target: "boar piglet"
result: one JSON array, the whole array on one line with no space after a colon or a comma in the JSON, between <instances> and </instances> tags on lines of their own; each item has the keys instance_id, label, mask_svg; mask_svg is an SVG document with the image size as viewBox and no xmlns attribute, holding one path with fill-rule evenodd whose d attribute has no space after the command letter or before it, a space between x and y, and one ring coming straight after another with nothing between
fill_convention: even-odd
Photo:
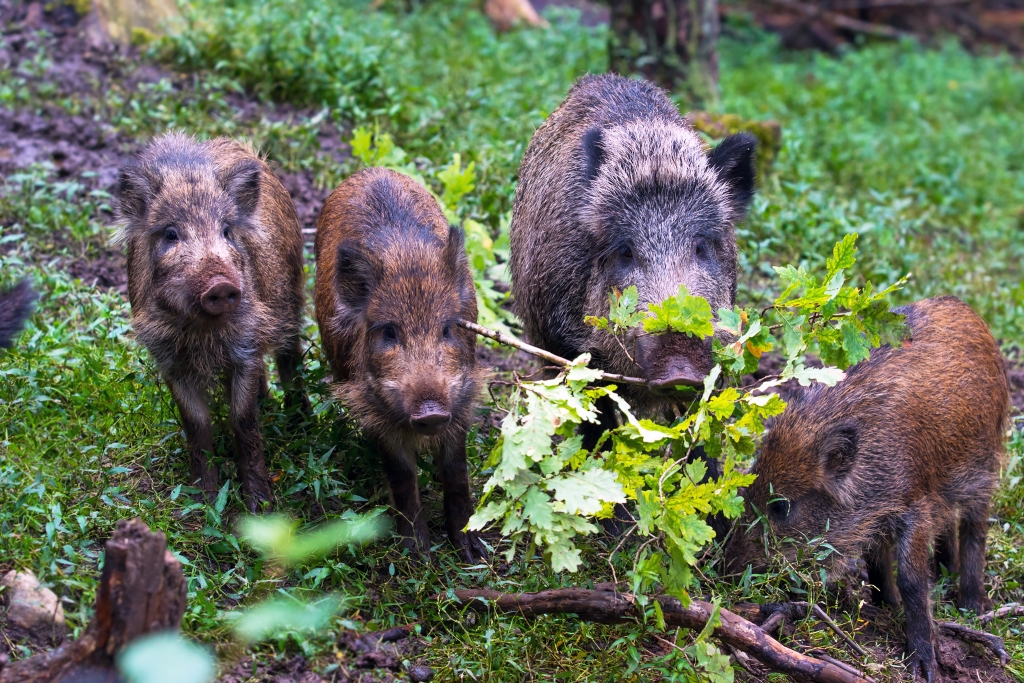
<instances>
[{"instance_id":1,"label":"boar piglet","mask_svg":"<svg viewBox=\"0 0 1024 683\"><path fill-rule=\"evenodd\" d=\"M213 446L207 396L223 377L236 445L237 466L247 507L252 511L271 498L258 421L258 398L268 393L264 355L274 353L289 406L309 406L298 375L301 358L300 331L304 307L302 234L291 198L269 167L248 147L226 138L202 142L178 133L157 138L120 171L119 195L122 226L117 238L126 248L129 296L134 334L150 351L177 404L190 455L190 481L211 497L218 491L217 471L208 458Z\"/></svg>"},{"instance_id":2,"label":"boar piglet","mask_svg":"<svg viewBox=\"0 0 1024 683\"><path fill-rule=\"evenodd\" d=\"M661 415L671 410L677 387L700 386L711 367L711 342L676 333L653 335L630 334L624 344L584 323L585 316L607 316L610 290L637 286L641 310L676 294L681 283L693 294L707 299L713 311L733 306L737 280L737 253L733 226L744 218L754 191L756 139L746 134L729 136L710 152L664 93L650 83L611 75L583 76L532 138L521 165L510 231L512 288L517 312L532 343L569 359L589 351L596 366L608 371L647 378L651 387L623 386L620 391L640 413ZM602 428L614 427L616 417L610 399L601 400Z\"/></svg>"},{"instance_id":3,"label":"boar piglet","mask_svg":"<svg viewBox=\"0 0 1024 683\"><path fill-rule=\"evenodd\" d=\"M410 551L429 553L430 539L419 496L416 455L430 449L443 490L446 531L467 562L486 555L486 548L474 534L463 532L473 509L466 460L466 436L480 388L480 375L476 367L474 334L457 324L458 319L477 321L475 290L464 249L462 232L448 223L435 199L421 185L394 171L376 168L359 172L340 185L328 199L319 219L316 238L316 313L324 349L338 385L338 395L356 418L378 453L388 480L399 531Z\"/></svg>"},{"instance_id":4,"label":"boar piglet","mask_svg":"<svg viewBox=\"0 0 1024 683\"><path fill-rule=\"evenodd\" d=\"M21 282L5 294L0 295L0 348L9 348L15 336L19 334L26 319L31 312L35 298L35 293L27 279Z\"/></svg>"},{"instance_id":5,"label":"boar piglet","mask_svg":"<svg viewBox=\"0 0 1024 683\"><path fill-rule=\"evenodd\" d=\"M936 540L959 538L959 606L977 611L982 608L984 550L990 499L997 482L1009 407L1008 381L1003 358L983 319L955 297L939 297L895 310L905 315L910 335L899 349L882 347L848 373L847 378L832 388L815 388L793 403L771 424L752 472L758 477L744 495L748 510L725 552L730 569L740 572L750 563L759 571L767 565L759 524L753 524L759 512L777 538L809 539L821 537L836 550L827 561L833 578L864 558L876 601L894 605L902 599L907 621L907 647L912 670L931 680L935 669L930 593L930 555ZM797 550L789 545L782 552L792 560Z\"/></svg>"}]
</instances>

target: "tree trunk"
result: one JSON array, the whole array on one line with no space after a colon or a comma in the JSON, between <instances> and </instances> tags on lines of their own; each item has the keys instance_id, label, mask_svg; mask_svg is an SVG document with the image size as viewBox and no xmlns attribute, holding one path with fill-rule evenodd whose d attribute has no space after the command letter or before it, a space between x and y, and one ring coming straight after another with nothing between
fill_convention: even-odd
<instances>
[{"instance_id":1,"label":"tree trunk","mask_svg":"<svg viewBox=\"0 0 1024 683\"><path fill-rule=\"evenodd\" d=\"M718 0L609 0L612 34L609 47L611 71L625 75L636 72L664 88L684 94L692 108L706 108L717 102L719 73L717 47L719 32Z\"/></svg>"},{"instance_id":2,"label":"tree trunk","mask_svg":"<svg viewBox=\"0 0 1024 683\"><path fill-rule=\"evenodd\" d=\"M114 657L126 644L142 635L163 630L179 629L186 605L186 587L180 563L166 549L164 533L151 531L141 520L119 521L117 529L106 545L104 563L93 617L82 636L76 641L67 641L55 650L12 663L0 669L0 683L73 683L80 681L111 683L119 680L114 664Z\"/></svg>"}]
</instances>

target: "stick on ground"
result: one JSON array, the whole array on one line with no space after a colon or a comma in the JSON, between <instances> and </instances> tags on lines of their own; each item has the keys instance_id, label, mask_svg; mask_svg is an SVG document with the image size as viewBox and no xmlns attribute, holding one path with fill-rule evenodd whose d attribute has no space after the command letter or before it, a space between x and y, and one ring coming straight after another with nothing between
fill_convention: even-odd
<instances>
[{"instance_id":1,"label":"stick on ground","mask_svg":"<svg viewBox=\"0 0 1024 683\"><path fill-rule=\"evenodd\" d=\"M583 620L601 623L617 623L642 617L643 609L637 606L635 596L621 592L578 589L559 589L533 593L505 594L490 590L454 590L458 600L477 610L487 610L493 607L503 612L518 613L528 618L546 614L576 614ZM784 673L799 681L810 681L816 683L872 683L864 675L826 661L803 655L784 646L766 634L758 626L722 608L719 613L720 625L714 629L713 636L726 645L746 653L773 671ZM661 607L666 626L702 630L714 612L714 605L694 599L687 608L676 598L662 595L655 598Z\"/></svg>"}]
</instances>

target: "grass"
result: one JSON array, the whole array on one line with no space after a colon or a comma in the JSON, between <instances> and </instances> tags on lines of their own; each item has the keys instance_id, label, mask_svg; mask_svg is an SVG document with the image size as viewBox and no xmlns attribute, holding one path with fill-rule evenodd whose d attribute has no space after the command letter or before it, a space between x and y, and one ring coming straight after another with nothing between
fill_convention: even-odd
<instances>
[{"instance_id":1,"label":"grass","mask_svg":"<svg viewBox=\"0 0 1024 683\"><path fill-rule=\"evenodd\" d=\"M0 565L34 570L64 601L69 623L77 633L88 620L102 544L120 519L138 516L163 532L185 567L190 597L184 630L235 662L244 655L231 638L229 613L281 589L297 595L343 594L346 606L328 628L314 635L285 633L258 647L259 661L305 654L322 673L334 670L337 633L346 626L373 629L417 621L428 646L422 656L444 680L688 680L679 655L648 637L648 627L583 624L567 618L472 617L437 596L450 588L482 585L527 591L611 579L601 540L589 543L580 576L554 575L538 561L462 567L441 543L436 565L414 565L392 541L344 551L286 573L274 572L233 536L241 503L230 486L223 507L195 503L185 487L184 443L171 399L146 352L132 340L123 298L76 282L62 269L66 258L96 258L106 249L111 201L86 178L60 179L52 168L38 167L8 178L0 193L0 287L28 273L42 294L38 309L14 349L0 356ZM0 73L0 103L25 112L51 108L100 121L123 140L141 141L168 128L251 137L283 171L312 174L315 184L329 188L353 169L320 150L317 135L325 121L347 131L357 124L375 124L391 132L428 179L457 152L477 166L477 186L464 203L464 213L497 231L511 207L516 168L533 130L560 101L575 76L606 69L605 33L575 26L573 12L552 13L553 29L495 35L470 1L415 3L408 14L396 1L375 12L362 3L314 3L308 0L218 3L199 0L183 32L150 47L148 58L178 72L146 80L127 62L121 79L70 93L49 79L53 56L42 39L31 63ZM931 50L912 44L871 44L838 57L785 53L770 37L736 24L722 47L722 110L782 122L785 144L748 220L739 230L743 304L765 300L768 266L814 259L847 231L861 232L859 273L880 283L914 272L905 299L956 292L985 317L1009 353L1024 346L1024 213L1024 168L1016 138L1024 120L1024 69L1007 57L970 55L952 43ZM276 390L262 409L262 426L279 509L309 523L387 504L378 467L328 394L315 325L307 319L305 372L315 408L314 418L294 428ZM1018 430L1010 443L1010 455L989 538L987 585L995 604L1024 600L1024 442ZM709 560L703 590L726 601L778 599L785 588L820 592L819 580L794 568L734 585L717 580ZM993 625L1011 650L1013 675L1024 681L1024 642L1018 621ZM223 479L233 483L230 439L221 405L216 446ZM483 419L470 444L471 467L478 471L494 438ZM422 476L436 539L441 539L439 494L426 473ZM802 623L793 638L835 648L831 635ZM898 629L875 639L884 652L897 658L903 644ZM900 680L899 660L889 657L873 675L879 680ZM253 98L261 102L253 114L235 115ZM947 600L936 613L957 617ZM631 561L618 557L616 570L624 574ZM854 613L839 620L863 628Z\"/></svg>"}]
</instances>

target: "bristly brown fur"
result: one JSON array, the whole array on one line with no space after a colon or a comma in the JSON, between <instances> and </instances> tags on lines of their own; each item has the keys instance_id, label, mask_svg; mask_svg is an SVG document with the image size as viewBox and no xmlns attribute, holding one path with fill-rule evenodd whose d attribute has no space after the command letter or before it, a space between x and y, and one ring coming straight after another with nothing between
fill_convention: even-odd
<instances>
[{"instance_id":1,"label":"bristly brown fur","mask_svg":"<svg viewBox=\"0 0 1024 683\"><path fill-rule=\"evenodd\" d=\"M116 239L125 246L133 329L138 339L149 349L174 396L188 440L191 460L191 483L197 483L209 496L217 493L217 474L207 458L213 446L207 396L223 375L230 405L243 492L250 510L271 497L258 426L258 395L266 392L265 354L274 353L290 405L309 406L298 373L301 358L300 329L305 305L301 230L292 200L276 176L248 145L224 138L204 142L174 132L157 138L120 171L119 191L120 227ZM237 309L219 316L208 315L200 301L212 282L231 282L239 290Z\"/></svg>"},{"instance_id":2,"label":"bristly brown fur","mask_svg":"<svg viewBox=\"0 0 1024 683\"><path fill-rule=\"evenodd\" d=\"M934 669L929 593L929 556L940 540L951 553L941 561L960 573L959 606L978 611L984 598L982 575L989 503L997 482L1009 412L1009 387L1004 358L982 318L953 296L925 300L901 309L911 334L900 349L884 347L850 371L845 380L833 388L818 388L794 403L771 425L753 469L758 478L746 493L749 524L759 510L779 538L823 537L839 554L832 557L833 572L862 557L866 559L876 599L893 604L902 599L907 617L908 647L914 668ZM726 552L732 568L739 571L749 563L764 566L759 543L740 527ZM895 559L899 577L894 583L891 562Z\"/></svg>"},{"instance_id":3,"label":"bristly brown fur","mask_svg":"<svg viewBox=\"0 0 1024 683\"><path fill-rule=\"evenodd\" d=\"M713 311L733 305L736 285L736 248L733 226L744 217L754 189L754 140L748 136L732 136L710 153L663 92L649 83L610 75L581 77L558 108L534 134L521 165L511 227L511 271L516 310L532 343L568 359L589 351L600 368L625 375L641 375L666 391L661 395L641 386L619 388L634 408L645 414L660 414L672 408L674 385L699 383L711 367L710 344L678 334L629 336L623 344L584 323L585 316L607 316L609 291L636 285L642 309L675 294L680 284L709 301ZM611 403L601 408L606 419L612 411Z\"/></svg>"},{"instance_id":4,"label":"bristly brown fur","mask_svg":"<svg viewBox=\"0 0 1024 683\"><path fill-rule=\"evenodd\" d=\"M351 176L329 197L319 219L315 247L317 265L315 301L323 348L331 364L338 394L377 449L389 481L399 529L410 549L426 553L431 545L418 493L416 455L428 449L436 451L435 461L444 491L446 527L450 539L468 561L486 553L478 537L462 532L473 509L465 457L465 441L480 389L481 375L475 364L475 334L455 324L458 319L477 321L476 296L460 230L449 225L435 199L425 189L406 176L387 169L371 168ZM436 433L424 432L418 415L448 416L446 425L440 416Z\"/></svg>"}]
</instances>

